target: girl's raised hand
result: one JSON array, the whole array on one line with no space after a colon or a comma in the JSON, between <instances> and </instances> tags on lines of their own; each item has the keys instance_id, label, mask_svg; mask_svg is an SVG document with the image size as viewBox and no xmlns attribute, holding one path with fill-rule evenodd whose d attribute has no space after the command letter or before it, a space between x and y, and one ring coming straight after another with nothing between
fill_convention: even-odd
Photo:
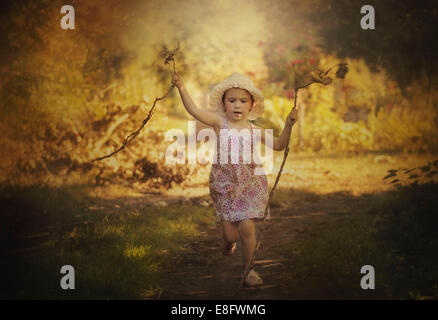
<instances>
[{"instance_id":1,"label":"girl's raised hand","mask_svg":"<svg viewBox=\"0 0 438 320\"><path fill-rule=\"evenodd\" d=\"M298 119L298 109L294 108L293 108L291 112L288 115L286 121L286 125L291 126L293 126L296 122Z\"/></svg>"},{"instance_id":2,"label":"girl's raised hand","mask_svg":"<svg viewBox=\"0 0 438 320\"><path fill-rule=\"evenodd\" d=\"M173 76L172 80L172 84L176 86L178 88L182 87L184 85L181 76L180 76L176 73L174 73Z\"/></svg>"}]
</instances>

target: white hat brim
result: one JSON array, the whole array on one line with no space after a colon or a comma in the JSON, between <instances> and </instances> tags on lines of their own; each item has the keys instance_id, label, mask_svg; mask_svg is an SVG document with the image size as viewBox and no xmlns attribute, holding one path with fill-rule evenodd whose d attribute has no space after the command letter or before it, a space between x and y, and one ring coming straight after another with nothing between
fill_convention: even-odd
<instances>
[{"instance_id":1,"label":"white hat brim","mask_svg":"<svg viewBox=\"0 0 438 320\"><path fill-rule=\"evenodd\" d=\"M218 111L222 115L225 117L225 113L223 109L223 105L222 98L226 91L232 88L238 88L247 90L252 96L254 100L254 106L248 114L248 120L254 120L261 116L263 112L264 108L264 98L262 93L259 89L255 87L252 81L247 77L241 74L237 73L233 73L233 74L217 85L213 89L210 95L210 99L209 103L211 108Z\"/></svg>"}]
</instances>

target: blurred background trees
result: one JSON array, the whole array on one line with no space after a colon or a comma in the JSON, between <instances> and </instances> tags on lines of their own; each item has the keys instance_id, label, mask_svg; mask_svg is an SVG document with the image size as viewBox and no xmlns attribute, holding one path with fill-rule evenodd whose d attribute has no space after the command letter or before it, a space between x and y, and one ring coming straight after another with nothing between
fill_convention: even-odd
<instances>
[{"instance_id":1,"label":"blurred background trees","mask_svg":"<svg viewBox=\"0 0 438 320\"><path fill-rule=\"evenodd\" d=\"M247 74L263 90L266 101L265 113L256 123L279 132L292 105L293 97L293 65L299 74L304 74L315 68L324 70L341 61L348 63L350 70L345 79L335 79L329 87L314 85L300 92L299 103L302 117L291 142L295 152L437 152L437 117L436 26L438 10L433 1L369 1L376 11L376 30L360 29L360 1L332 0L215 1L108 1L104 4L96 1L72 1L76 14L76 30L62 30L59 25L62 1L21 1L1 3L0 93L1 97L0 123L4 151L0 159L1 179L11 182L30 181L25 176L39 172L42 178L64 182L75 173L86 181L102 183L114 175L126 179L170 187L173 182L162 182L181 170L181 175L173 183L181 183L186 175L205 174L204 166L168 168L162 163L166 142L162 139L164 130L172 128L187 130L186 114L175 89L170 97L160 102L150 123L129 148L112 159L90 165L88 161L97 156L113 151L128 134L140 126L155 97L163 95L170 86L172 69L159 58L159 51L164 44L171 49L181 42L181 49L176 58L176 67L199 106L207 106L209 92L213 85L235 71Z\"/></svg>"}]
</instances>

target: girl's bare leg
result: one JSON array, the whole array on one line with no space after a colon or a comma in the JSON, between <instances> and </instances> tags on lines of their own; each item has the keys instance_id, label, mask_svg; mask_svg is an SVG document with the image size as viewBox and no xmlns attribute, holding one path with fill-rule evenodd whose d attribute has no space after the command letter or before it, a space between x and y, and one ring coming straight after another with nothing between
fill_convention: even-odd
<instances>
[{"instance_id":1,"label":"girl's bare leg","mask_svg":"<svg viewBox=\"0 0 438 320\"><path fill-rule=\"evenodd\" d=\"M223 238L227 247L230 247L233 243L237 242L240 238L238 226L238 223L236 222L222 221Z\"/></svg>"},{"instance_id":2,"label":"girl's bare leg","mask_svg":"<svg viewBox=\"0 0 438 320\"><path fill-rule=\"evenodd\" d=\"M247 220L243 220L239 222L238 228L240 236L242 240L242 253L244 268L244 270L247 270L256 247L256 243L255 224L251 218Z\"/></svg>"}]
</instances>

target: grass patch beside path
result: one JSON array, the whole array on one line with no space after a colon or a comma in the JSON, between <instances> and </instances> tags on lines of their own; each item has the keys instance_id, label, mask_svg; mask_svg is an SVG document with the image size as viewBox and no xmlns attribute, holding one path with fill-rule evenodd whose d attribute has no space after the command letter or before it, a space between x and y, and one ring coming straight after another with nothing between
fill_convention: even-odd
<instances>
[{"instance_id":1,"label":"grass patch beside path","mask_svg":"<svg viewBox=\"0 0 438 320\"><path fill-rule=\"evenodd\" d=\"M170 266L171 257L184 250L183 244L200 235L197 226L215 223L211 209L187 205L170 205L166 207L148 207L122 210L120 214L103 214L91 213L83 202L86 196L82 188L51 188L45 187L19 188L3 187L1 193L2 214L0 218L0 245L7 250L0 263L0 270L2 274L0 299L144 299L157 297L161 291L158 281L159 273ZM75 290L61 290L60 283L62 276L59 271L63 265L72 265L75 269Z\"/></svg>"},{"instance_id":2,"label":"grass patch beside path","mask_svg":"<svg viewBox=\"0 0 438 320\"><path fill-rule=\"evenodd\" d=\"M312 226L312 232L291 243L275 248L288 257L290 269L284 274L284 280L298 298L321 299L438 299L438 260L436 256L438 249L438 233L436 229L438 218L436 211L438 204L438 184L427 184L400 188L396 190L375 195L374 200L364 203L362 208L348 214L342 214L340 219L331 219L325 224ZM365 275L360 272L362 265L372 265L375 270L375 290L362 290L360 286L361 278Z\"/></svg>"}]
</instances>

